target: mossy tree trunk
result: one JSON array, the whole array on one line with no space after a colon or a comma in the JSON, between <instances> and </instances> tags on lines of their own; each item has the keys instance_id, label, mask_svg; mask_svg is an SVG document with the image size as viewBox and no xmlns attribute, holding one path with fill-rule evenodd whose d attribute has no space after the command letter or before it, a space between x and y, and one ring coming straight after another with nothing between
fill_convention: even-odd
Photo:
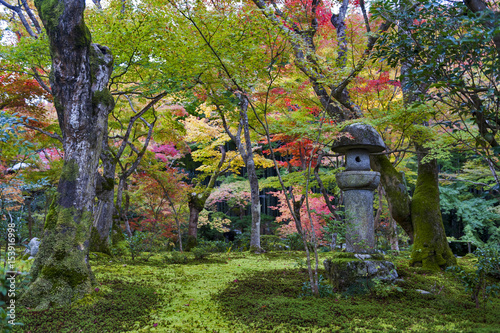
<instances>
[{"instance_id":1,"label":"mossy tree trunk","mask_svg":"<svg viewBox=\"0 0 500 333\"><path fill-rule=\"evenodd\" d=\"M113 216L115 212L114 199L114 182L116 167L116 163L109 148L107 140L107 130L103 139L103 150L100 157L103 171L102 174L97 174L96 190L97 202L94 208L94 215L93 224L90 241L90 251L110 254L109 239L110 230L113 222Z\"/></svg>"},{"instance_id":2,"label":"mossy tree trunk","mask_svg":"<svg viewBox=\"0 0 500 333\"><path fill-rule=\"evenodd\" d=\"M84 22L83 16L85 0L36 0L35 4L48 36L52 61L52 69L50 81L59 123L62 132L64 153L64 164L56 195L46 219L43 238L31 271L32 283L22 297L23 304L39 310L54 306L67 306L73 301L91 292L93 279L87 256L92 218L92 210L95 193L95 180L99 156L102 148L101 142L108 112L113 106L113 100L106 86L112 69L112 57L108 49L91 43L91 35Z\"/></svg>"},{"instance_id":3,"label":"mossy tree trunk","mask_svg":"<svg viewBox=\"0 0 500 333\"><path fill-rule=\"evenodd\" d=\"M403 229L409 236L411 241L413 241L414 233L411 215L411 200L402 174L396 170L386 155L372 155L370 159L371 167L373 170L381 173L381 182L388 204L391 216Z\"/></svg>"},{"instance_id":4,"label":"mossy tree trunk","mask_svg":"<svg viewBox=\"0 0 500 333\"><path fill-rule=\"evenodd\" d=\"M411 201L411 214L414 233L414 242L411 256L412 256L410 264L432 270L437 270L441 267L445 267L456 264L456 260L448 244L444 230L440 208L440 203L438 181L438 168L437 161L433 159L426 161L424 159L428 151L420 145L416 144L418 159L418 172L416 188Z\"/></svg>"},{"instance_id":5,"label":"mossy tree trunk","mask_svg":"<svg viewBox=\"0 0 500 333\"><path fill-rule=\"evenodd\" d=\"M203 209L205 204L208 197L203 194L205 193L199 193L193 192L188 195L189 218L188 227L188 237L186 247L186 251L190 251L190 249L197 246L197 230L198 226L199 214Z\"/></svg>"}]
</instances>

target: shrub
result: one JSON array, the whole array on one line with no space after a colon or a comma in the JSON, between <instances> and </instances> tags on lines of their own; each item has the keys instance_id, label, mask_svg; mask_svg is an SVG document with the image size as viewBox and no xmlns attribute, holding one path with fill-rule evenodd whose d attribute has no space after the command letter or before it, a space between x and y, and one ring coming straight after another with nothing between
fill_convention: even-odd
<instances>
[{"instance_id":1,"label":"shrub","mask_svg":"<svg viewBox=\"0 0 500 333\"><path fill-rule=\"evenodd\" d=\"M157 251L158 247L158 240L155 234L148 232L141 232L137 231L130 237L126 236L126 240L128 244L129 249L132 260L139 257L143 253L147 253L143 259L147 262L151 256Z\"/></svg>"},{"instance_id":2,"label":"shrub","mask_svg":"<svg viewBox=\"0 0 500 333\"><path fill-rule=\"evenodd\" d=\"M288 245L284 244L280 238L278 236L274 235L262 235L261 238L261 247L266 251L282 251L287 249Z\"/></svg>"},{"instance_id":3,"label":"shrub","mask_svg":"<svg viewBox=\"0 0 500 333\"><path fill-rule=\"evenodd\" d=\"M193 254L195 259L200 260L206 258L209 254L209 252L206 247L195 247L191 249L191 251Z\"/></svg>"},{"instance_id":4,"label":"shrub","mask_svg":"<svg viewBox=\"0 0 500 333\"><path fill-rule=\"evenodd\" d=\"M200 240L197 247L199 247L204 248L207 252L214 253L222 253L229 252L233 247L233 243L231 242L217 241L212 241Z\"/></svg>"},{"instance_id":5,"label":"shrub","mask_svg":"<svg viewBox=\"0 0 500 333\"><path fill-rule=\"evenodd\" d=\"M187 258L184 253L183 253L176 251L172 251L170 255L166 255L164 258L167 263L172 264L182 264L187 262Z\"/></svg>"},{"instance_id":6,"label":"shrub","mask_svg":"<svg viewBox=\"0 0 500 333\"><path fill-rule=\"evenodd\" d=\"M494 275L500 273L500 255L497 247L487 246L486 247L477 249L474 253L477 259L477 263L474 265L475 271L469 272L458 266L448 268L462 283L465 287L465 291L470 293L472 300L476 303L476 309L480 307L481 298L483 302L488 301L490 296L497 296L500 292L500 284L492 284L488 276Z\"/></svg>"}]
</instances>

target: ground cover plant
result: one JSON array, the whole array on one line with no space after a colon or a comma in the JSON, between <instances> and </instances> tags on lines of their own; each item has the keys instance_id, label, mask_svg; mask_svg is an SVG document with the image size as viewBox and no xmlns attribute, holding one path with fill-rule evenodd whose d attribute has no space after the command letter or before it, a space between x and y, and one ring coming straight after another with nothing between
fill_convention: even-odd
<instances>
[{"instance_id":1,"label":"ground cover plant","mask_svg":"<svg viewBox=\"0 0 500 333\"><path fill-rule=\"evenodd\" d=\"M167 260L171 254L157 254L146 261L91 254L91 262L99 287L91 294L71 307L33 312L19 308L19 317L24 326L17 326L13 332L301 332L330 332L334 331L357 332L390 331L457 332L496 332L500 327L500 299L497 295L477 308L459 280L450 272L431 272L420 268L408 267L408 253L389 258L396 263L400 280L391 288L372 286L367 293L359 294L354 291L339 292L334 290L320 298L304 295L304 284L309 278L303 263L304 252L282 251L257 255L249 252L212 253L199 260L191 253L182 254L187 258L177 265ZM478 259L470 255L459 259L459 265L471 272ZM320 253L320 261L332 256L331 252ZM490 277L491 284L500 282ZM425 290L430 294L421 294L418 290Z\"/></svg>"}]
</instances>

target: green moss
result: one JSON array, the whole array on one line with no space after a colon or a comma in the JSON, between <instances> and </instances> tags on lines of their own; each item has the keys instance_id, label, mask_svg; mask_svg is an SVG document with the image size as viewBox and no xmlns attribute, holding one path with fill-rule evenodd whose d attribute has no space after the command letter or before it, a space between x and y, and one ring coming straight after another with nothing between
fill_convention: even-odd
<instances>
[{"instance_id":1,"label":"green moss","mask_svg":"<svg viewBox=\"0 0 500 333\"><path fill-rule=\"evenodd\" d=\"M63 181L74 181L78 178L79 172L79 168L77 162L74 160L69 160L64 162L62 170L61 178L59 178Z\"/></svg>"},{"instance_id":2,"label":"green moss","mask_svg":"<svg viewBox=\"0 0 500 333\"><path fill-rule=\"evenodd\" d=\"M415 235L410 264L430 270L438 270L444 267L451 266L456 264L456 260L448 244L445 233L440 210L439 195L439 191L436 177L432 171L432 168L419 168L416 188L411 202L412 219Z\"/></svg>"},{"instance_id":3,"label":"green moss","mask_svg":"<svg viewBox=\"0 0 500 333\"><path fill-rule=\"evenodd\" d=\"M121 242L125 241L125 237L117 221L117 220L114 219L112 224L111 233L111 244L114 246Z\"/></svg>"},{"instance_id":4,"label":"green moss","mask_svg":"<svg viewBox=\"0 0 500 333\"><path fill-rule=\"evenodd\" d=\"M90 241L89 250L93 252L99 252L104 253L109 255L111 254L108 242L107 237L104 239L101 238L99 233L96 227L92 226L91 230Z\"/></svg>"},{"instance_id":5,"label":"green moss","mask_svg":"<svg viewBox=\"0 0 500 333\"><path fill-rule=\"evenodd\" d=\"M53 229L57 224L57 217L58 213L56 208L58 205L57 206L58 195L55 195L49 208L46 218L44 226L44 230L51 229Z\"/></svg>"},{"instance_id":6,"label":"green moss","mask_svg":"<svg viewBox=\"0 0 500 333\"><path fill-rule=\"evenodd\" d=\"M92 98L92 102L94 106L101 104L108 107L110 106L114 106L114 99L109 90L107 88L101 91L95 91Z\"/></svg>"},{"instance_id":7,"label":"green moss","mask_svg":"<svg viewBox=\"0 0 500 333\"><path fill-rule=\"evenodd\" d=\"M105 176L104 179L104 180L101 185L103 190L106 191L110 191L114 189L115 181L114 183L114 178L110 177L106 178Z\"/></svg>"},{"instance_id":8,"label":"green moss","mask_svg":"<svg viewBox=\"0 0 500 333\"><path fill-rule=\"evenodd\" d=\"M54 106L57 111L58 112L62 113L64 109L61 103L60 102L59 97L58 99L55 95L53 99ZM52 72L51 73L52 75Z\"/></svg>"},{"instance_id":9,"label":"green moss","mask_svg":"<svg viewBox=\"0 0 500 333\"><path fill-rule=\"evenodd\" d=\"M68 283L68 285L73 288L77 286L89 278L89 274L80 270L73 269L69 269L65 267L53 266L45 266L41 272L44 278L51 280L59 280L61 279Z\"/></svg>"},{"instance_id":10,"label":"green moss","mask_svg":"<svg viewBox=\"0 0 500 333\"><path fill-rule=\"evenodd\" d=\"M82 21L78 28L78 34L77 32L78 37L75 43L75 46L78 47L84 48L85 47L89 47L91 43L91 34L83 19L82 20Z\"/></svg>"},{"instance_id":11,"label":"green moss","mask_svg":"<svg viewBox=\"0 0 500 333\"><path fill-rule=\"evenodd\" d=\"M57 0L36 0L34 2L40 17L44 23L45 28L52 31L56 30L59 23L60 16L63 14L64 9L64 5L63 1Z\"/></svg>"}]
</instances>

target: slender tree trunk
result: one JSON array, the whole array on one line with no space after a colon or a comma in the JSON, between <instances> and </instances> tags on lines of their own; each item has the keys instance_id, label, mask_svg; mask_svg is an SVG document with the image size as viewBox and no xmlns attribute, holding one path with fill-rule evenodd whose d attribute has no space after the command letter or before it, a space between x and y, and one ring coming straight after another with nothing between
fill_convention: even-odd
<instances>
[{"instance_id":1,"label":"slender tree trunk","mask_svg":"<svg viewBox=\"0 0 500 333\"><path fill-rule=\"evenodd\" d=\"M399 248L399 243L397 229L397 224L395 220L391 217L390 218L390 232L389 239L391 247L391 250L397 253L399 253L400 249Z\"/></svg>"},{"instance_id":2,"label":"slender tree trunk","mask_svg":"<svg viewBox=\"0 0 500 333\"><path fill-rule=\"evenodd\" d=\"M88 250L92 216L93 201L95 197L95 179L97 171L98 159L101 153L104 122L113 106L113 99L106 87L112 70L112 57L108 49L91 43L91 35L83 20L85 0L37 0L35 4L46 30L49 41L52 60L51 85L54 101L63 138L64 156L63 168L56 195L46 219L43 239L31 270L32 282L20 301L25 305L40 310L53 306L68 306L73 301L92 291L93 276L88 261Z\"/></svg>"},{"instance_id":3,"label":"slender tree trunk","mask_svg":"<svg viewBox=\"0 0 500 333\"><path fill-rule=\"evenodd\" d=\"M25 200L25 202L27 209L28 216L27 217L29 233L29 238L31 241L32 237L33 221L31 206L33 199L31 195Z\"/></svg>"},{"instance_id":4,"label":"slender tree trunk","mask_svg":"<svg viewBox=\"0 0 500 333\"><path fill-rule=\"evenodd\" d=\"M258 179L255 166L250 134L248 116L247 110L248 106L248 99L240 95L240 117L243 128L243 131L245 139L245 149L240 143L240 154L245 157L244 159L247 170L251 193L251 210L252 222L251 229L250 250L259 252L262 251L260 241L260 230L261 218L260 213L261 207L260 203ZM241 150L244 150L246 154L243 154Z\"/></svg>"}]
</instances>

